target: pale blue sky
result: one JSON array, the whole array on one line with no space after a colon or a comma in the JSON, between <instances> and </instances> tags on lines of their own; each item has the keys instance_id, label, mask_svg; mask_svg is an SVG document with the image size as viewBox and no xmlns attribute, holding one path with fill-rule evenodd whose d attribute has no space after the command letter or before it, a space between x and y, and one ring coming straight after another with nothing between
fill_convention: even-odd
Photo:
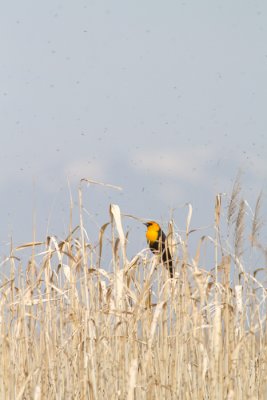
<instances>
[{"instance_id":1,"label":"pale blue sky","mask_svg":"<svg viewBox=\"0 0 267 400\"><path fill-rule=\"evenodd\" d=\"M243 193L253 207L260 189L265 190L267 181L267 78L267 5L266 1L79 1L56 1L43 2L29 1L13 1L2 4L0 20L0 47L1 51L0 72L0 166L1 170L0 231L1 246L5 246L11 232L16 242L32 240L32 214L35 209L37 224L37 239L43 239L49 222L48 232L60 236L67 232L69 212L68 178L75 198L80 178L90 178L122 186L122 194L100 188L84 189L85 206L91 215L86 217L86 224L102 224L109 218L107 206L111 202L118 203L124 213L166 221L174 206L177 225L183 228L186 211L180 206L190 201L194 209L193 222L195 226L212 223L214 198L217 192L230 192L233 181L239 169L243 169ZM132 238L138 236L138 247L146 243L139 238L143 227L135 231L136 222L126 221L132 229ZM265 211L267 205L265 192L264 201Z\"/></svg>"}]
</instances>

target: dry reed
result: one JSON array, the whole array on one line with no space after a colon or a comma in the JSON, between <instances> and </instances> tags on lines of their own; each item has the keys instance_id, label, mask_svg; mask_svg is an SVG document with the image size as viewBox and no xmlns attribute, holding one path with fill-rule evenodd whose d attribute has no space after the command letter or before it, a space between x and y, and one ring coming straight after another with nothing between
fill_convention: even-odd
<instances>
[{"instance_id":1,"label":"dry reed","mask_svg":"<svg viewBox=\"0 0 267 400\"><path fill-rule=\"evenodd\" d=\"M170 224L170 239L175 267L175 279L169 279L167 271L157 264L158 260L145 249L129 261L127 257L126 241L119 207L115 205L110 206L110 221L101 227L97 246L93 246L88 240L81 210L79 226L60 243L54 236L43 242L33 242L11 250L11 254L3 260L1 265L0 308L0 399L110 399L147 400L178 399L267 399L266 289L260 281L246 271L245 262L240 259L243 253L245 206L244 201L238 202L239 182L235 187L228 213L228 223L232 223L235 214L235 233L232 252L220 236L220 221L222 217L221 196L217 196L215 208L214 238L207 236L201 238L195 257L190 257L188 247L192 209L190 204L184 237ZM113 269L109 272L102 259L102 251L109 223L111 227L110 248ZM215 249L214 269L208 270L203 264L202 249L207 243ZM253 246L258 239L259 206L257 202L253 225ZM20 261L20 254L30 248L32 253L26 266ZM239 275L239 281L233 281L237 270ZM82 195L80 191L80 203L82 211Z\"/></svg>"}]
</instances>

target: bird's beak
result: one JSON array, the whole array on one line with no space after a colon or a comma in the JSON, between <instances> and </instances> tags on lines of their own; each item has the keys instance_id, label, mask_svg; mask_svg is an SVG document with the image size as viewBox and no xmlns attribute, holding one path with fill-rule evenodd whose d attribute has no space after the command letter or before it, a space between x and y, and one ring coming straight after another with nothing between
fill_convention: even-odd
<instances>
[{"instance_id":1,"label":"bird's beak","mask_svg":"<svg viewBox=\"0 0 267 400\"><path fill-rule=\"evenodd\" d=\"M144 225L148 227L148 223L143 223Z\"/></svg>"}]
</instances>

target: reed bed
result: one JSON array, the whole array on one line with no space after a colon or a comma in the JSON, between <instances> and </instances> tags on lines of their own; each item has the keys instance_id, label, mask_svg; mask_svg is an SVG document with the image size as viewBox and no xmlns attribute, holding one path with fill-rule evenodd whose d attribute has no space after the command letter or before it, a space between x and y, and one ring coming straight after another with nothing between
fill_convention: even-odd
<instances>
[{"instance_id":1,"label":"reed bed","mask_svg":"<svg viewBox=\"0 0 267 400\"><path fill-rule=\"evenodd\" d=\"M244 249L244 243L247 238L245 226L246 202L239 199L239 189L235 186L225 218L222 223L222 195L216 196L213 235L201 236L194 254L189 254L192 210L190 205L185 232L177 232L174 222L169 223L169 240L175 264L175 279L169 279L167 271L161 266L158 259L145 248L129 261L127 257L127 238L123 229L123 220L118 205L110 206L110 220L100 229L98 243L94 246L88 240L81 206L79 225L62 241L51 236L40 242L27 243L11 250L9 256L2 258L0 294L0 399L123 399L127 400L200 399L267 399L266 289L264 282L266 271L266 250L259 243L259 216L260 198L252 217L252 229L249 235L249 252L258 252L260 264L246 265L248 248ZM207 243L213 250L213 269L202 265L202 254ZM106 267L102 255L103 245L110 247L112 269ZM227 229L224 238L221 232L224 222ZM22 253L29 254L27 264L23 260ZM107 238L108 226L111 233Z\"/></svg>"}]
</instances>

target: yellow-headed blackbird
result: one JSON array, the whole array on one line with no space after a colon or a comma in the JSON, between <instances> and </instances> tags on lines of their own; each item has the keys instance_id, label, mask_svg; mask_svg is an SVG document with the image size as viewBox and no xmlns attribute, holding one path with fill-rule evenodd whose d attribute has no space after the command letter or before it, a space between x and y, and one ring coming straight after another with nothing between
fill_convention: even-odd
<instances>
[{"instance_id":1,"label":"yellow-headed blackbird","mask_svg":"<svg viewBox=\"0 0 267 400\"><path fill-rule=\"evenodd\" d=\"M146 223L143 224L147 226L146 236L148 244L150 248L153 253L160 254L163 263L169 271L170 277L173 278L173 271L172 260L169 248L168 249L167 239L165 234L161 229L159 225L154 221L150 221Z\"/></svg>"}]
</instances>

